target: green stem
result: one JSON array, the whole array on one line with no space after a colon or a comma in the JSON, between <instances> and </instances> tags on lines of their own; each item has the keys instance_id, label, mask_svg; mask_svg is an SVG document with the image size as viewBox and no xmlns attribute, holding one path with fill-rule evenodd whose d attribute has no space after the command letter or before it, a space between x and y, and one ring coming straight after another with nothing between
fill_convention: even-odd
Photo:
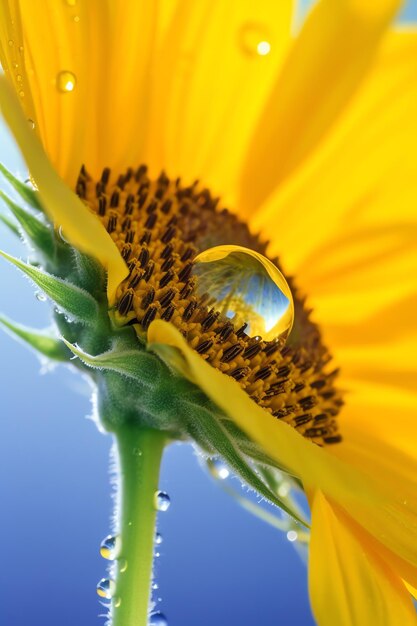
<instances>
[{"instance_id":1,"label":"green stem","mask_svg":"<svg viewBox=\"0 0 417 626\"><path fill-rule=\"evenodd\" d=\"M119 456L120 488L121 499L119 517L121 548L117 562L116 586L112 611L112 626L147 626L148 616L152 575L156 513L154 500L158 485L160 463L166 439L163 433L154 430L144 429L137 426L124 426L116 434L117 447Z\"/></svg>"}]
</instances>

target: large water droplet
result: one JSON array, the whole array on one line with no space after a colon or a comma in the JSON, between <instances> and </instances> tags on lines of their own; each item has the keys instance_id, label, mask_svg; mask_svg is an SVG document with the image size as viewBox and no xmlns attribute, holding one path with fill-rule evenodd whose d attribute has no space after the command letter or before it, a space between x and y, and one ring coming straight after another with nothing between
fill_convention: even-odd
<instances>
[{"instance_id":1,"label":"large water droplet","mask_svg":"<svg viewBox=\"0 0 417 626\"><path fill-rule=\"evenodd\" d=\"M116 586L114 580L102 578L98 583L96 589L98 595L103 598L107 599L111 599L114 594Z\"/></svg>"},{"instance_id":2,"label":"large water droplet","mask_svg":"<svg viewBox=\"0 0 417 626\"><path fill-rule=\"evenodd\" d=\"M248 324L246 333L251 336L260 335L265 341L270 341L279 336L286 337L291 329L294 317L294 307L291 291L283 275L273 263L260 254L243 247L231 245L222 245L205 250L196 257L193 272L198 277L197 292L200 296L207 294L210 298L207 304L232 321L236 327L241 327L244 323Z\"/></svg>"},{"instance_id":3,"label":"large water droplet","mask_svg":"<svg viewBox=\"0 0 417 626\"><path fill-rule=\"evenodd\" d=\"M154 612L150 615L150 626L168 626L168 624L167 620L165 616L162 612L158 611Z\"/></svg>"},{"instance_id":4,"label":"large water droplet","mask_svg":"<svg viewBox=\"0 0 417 626\"><path fill-rule=\"evenodd\" d=\"M75 89L76 83L76 75L72 72L67 70L63 70L57 74L56 80L56 84L59 91L63 93L67 93L71 92Z\"/></svg>"},{"instance_id":5,"label":"large water droplet","mask_svg":"<svg viewBox=\"0 0 417 626\"><path fill-rule=\"evenodd\" d=\"M295 542L296 541L298 537L298 533L296 531L292 530L288 531L286 536L287 536L288 541L293 542Z\"/></svg>"},{"instance_id":6,"label":"large water droplet","mask_svg":"<svg viewBox=\"0 0 417 626\"><path fill-rule=\"evenodd\" d=\"M163 538L161 534L157 532L155 536L155 541L156 545L158 545L162 544L163 540Z\"/></svg>"},{"instance_id":7,"label":"large water droplet","mask_svg":"<svg viewBox=\"0 0 417 626\"><path fill-rule=\"evenodd\" d=\"M116 536L109 535L100 543L100 555L104 558L108 560L113 560L117 557L120 550L121 544L120 537Z\"/></svg>"},{"instance_id":8,"label":"large water droplet","mask_svg":"<svg viewBox=\"0 0 417 626\"><path fill-rule=\"evenodd\" d=\"M214 459L210 461L210 468L211 472L216 479L224 480L228 478L230 474L229 470L220 459Z\"/></svg>"},{"instance_id":9,"label":"large water droplet","mask_svg":"<svg viewBox=\"0 0 417 626\"><path fill-rule=\"evenodd\" d=\"M155 504L155 508L159 511L163 511L161 512L167 511L170 505L170 498L168 494L166 492L162 491L157 491L155 494L155 498L154 502Z\"/></svg>"},{"instance_id":10,"label":"large water droplet","mask_svg":"<svg viewBox=\"0 0 417 626\"><path fill-rule=\"evenodd\" d=\"M240 46L244 53L253 56L267 56L271 51L271 38L266 27L261 24L254 22L250 22L242 26L238 34Z\"/></svg>"}]
</instances>

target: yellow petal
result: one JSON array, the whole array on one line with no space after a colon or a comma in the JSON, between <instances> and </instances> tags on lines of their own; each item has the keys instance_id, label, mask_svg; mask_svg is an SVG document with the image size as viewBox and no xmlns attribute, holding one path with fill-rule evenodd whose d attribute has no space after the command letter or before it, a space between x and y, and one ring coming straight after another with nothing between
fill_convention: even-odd
<instances>
[{"instance_id":1,"label":"yellow petal","mask_svg":"<svg viewBox=\"0 0 417 626\"><path fill-rule=\"evenodd\" d=\"M281 256L287 271L296 273L301 282L306 271L305 289L311 295L315 287L323 289L319 275L315 278L316 263L320 272L321 257L319 251L340 239L347 241L351 233L393 226L401 227L416 220L414 202L417 192L417 163L414 157L417 140L417 126L414 121L417 108L417 30L390 32L384 40L370 73L330 134L303 166L282 186L273 195L252 221L252 228L261 230L267 238L272 238L270 252ZM363 238L358 240L358 247L366 245ZM331 257L326 263L332 271Z\"/></svg>"},{"instance_id":2,"label":"yellow petal","mask_svg":"<svg viewBox=\"0 0 417 626\"><path fill-rule=\"evenodd\" d=\"M358 540L349 524L348 517L335 510L319 491L314 498L312 509L312 527L310 547L309 583L313 611L320 626L354 626L376 624L385 626L412 625L417 623L417 618L411 599L402 582L399 578L370 546Z\"/></svg>"},{"instance_id":3,"label":"yellow petal","mask_svg":"<svg viewBox=\"0 0 417 626\"><path fill-rule=\"evenodd\" d=\"M226 2L222 0L185 0L178 3L169 28L156 58L151 92L152 104L152 130L149 135L149 160L154 170L163 166L170 172L180 175L191 181L198 178L222 195L225 202L235 202L235 187L240 171L240 165L254 125L288 45L294 1L290 0L273 0Z\"/></svg>"},{"instance_id":4,"label":"yellow petal","mask_svg":"<svg viewBox=\"0 0 417 626\"><path fill-rule=\"evenodd\" d=\"M355 92L368 70L382 35L401 4L400 0L384 0L363 3L358 0L322 0L314 6L293 46L277 79L253 137L242 177L241 205L247 212L258 207L283 179L300 164L323 138Z\"/></svg>"},{"instance_id":5,"label":"yellow petal","mask_svg":"<svg viewBox=\"0 0 417 626\"><path fill-rule=\"evenodd\" d=\"M37 186L44 206L49 215L57 227L61 226L66 237L74 246L98 259L108 271L108 293L110 302L113 301L117 287L127 274L127 268L116 246L110 236L99 221L67 186L58 175L52 166L27 120L10 86L4 77L0 75L0 95L1 113L13 133L25 159L32 177Z\"/></svg>"},{"instance_id":6,"label":"yellow petal","mask_svg":"<svg viewBox=\"0 0 417 626\"><path fill-rule=\"evenodd\" d=\"M85 2L14 0L0 0L0 10L3 26L0 30L0 47L2 64L18 92L23 93L22 100L27 116L36 121L36 129L53 164L61 176L73 187L81 166L84 162L91 174L99 176L103 167L108 166L120 171L128 166L139 163L144 154L149 108L150 63L154 45L157 3L138 0L121 2L117 0L89 0ZM22 89L17 76L22 76ZM15 45L9 47L8 41L13 41Z\"/></svg>"},{"instance_id":7,"label":"yellow petal","mask_svg":"<svg viewBox=\"0 0 417 626\"><path fill-rule=\"evenodd\" d=\"M347 326L360 323L397 302L408 298L415 293L417 266L417 219L397 219L395 210L392 210L391 223L367 225L357 228L353 226L342 228L340 233L318 247L297 267L297 278L303 289L312 296L311 303L319 313L321 324Z\"/></svg>"},{"instance_id":8,"label":"yellow petal","mask_svg":"<svg viewBox=\"0 0 417 626\"><path fill-rule=\"evenodd\" d=\"M168 323L159 320L152 323L148 332L148 340L151 348L170 360L166 346L174 348L175 361L171 364L178 369L180 363L181 372L204 391L251 439L259 444L268 455L301 479L307 492L320 488L331 499L341 503L369 533L410 566L417 567L417 489L410 490L408 484L403 492L400 480L396 490L385 489L386 477L384 471L369 473L363 472L359 464L355 467L356 458L349 448L346 458L337 458L335 450L343 450L344 444L319 448L304 438L292 428L278 420L255 404L236 382L212 367L190 348L178 330ZM411 469L417 477L417 464L413 459Z\"/></svg>"}]
</instances>

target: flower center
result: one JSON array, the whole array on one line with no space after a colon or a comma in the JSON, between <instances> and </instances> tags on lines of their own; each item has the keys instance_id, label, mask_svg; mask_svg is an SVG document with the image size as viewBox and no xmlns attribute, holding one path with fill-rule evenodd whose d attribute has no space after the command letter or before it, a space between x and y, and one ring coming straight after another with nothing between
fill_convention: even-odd
<instances>
[{"instance_id":1,"label":"flower center","mask_svg":"<svg viewBox=\"0 0 417 626\"><path fill-rule=\"evenodd\" d=\"M174 323L191 347L214 367L234 378L256 403L319 445L338 443L341 439L336 418L342 404L340 393L333 387L338 372L329 368L331 357L321 340L319 329L309 318L309 313L290 279L291 292L278 267L278 260L266 259L266 244L249 232L248 226L226 209L218 209L218 200L196 182L190 186L183 186L179 178L172 182L163 171L157 180L149 180L146 165L135 170L129 169L114 181L109 169L105 168L99 181L92 180L83 166L76 187L77 194L99 218L113 239L129 269L129 275L118 288L115 315L120 324L132 324L144 334L153 320L160 319ZM290 333L292 321L293 306L296 320Z\"/></svg>"}]
</instances>

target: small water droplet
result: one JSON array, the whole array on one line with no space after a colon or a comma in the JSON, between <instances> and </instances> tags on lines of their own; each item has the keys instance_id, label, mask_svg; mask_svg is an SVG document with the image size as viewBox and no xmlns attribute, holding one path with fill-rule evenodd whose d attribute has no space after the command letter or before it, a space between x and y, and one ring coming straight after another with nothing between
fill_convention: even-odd
<instances>
[{"instance_id":1,"label":"small water droplet","mask_svg":"<svg viewBox=\"0 0 417 626\"><path fill-rule=\"evenodd\" d=\"M290 490L290 486L289 483L285 482L282 482L278 488L278 494L279 496L284 498L285 497L289 494Z\"/></svg>"},{"instance_id":2,"label":"small water droplet","mask_svg":"<svg viewBox=\"0 0 417 626\"><path fill-rule=\"evenodd\" d=\"M155 557L158 558L162 555L161 554L160 552L155 552Z\"/></svg>"},{"instance_id":3,"label":"small water droplet","mask_svg":"<svg viewBox=\"0 0 417 626\"><path fill-rule=\"evenodd\" d=\"M111 599L114 594L116 586L114 580L102 578L97 585L96 590L98 595L103 598L107 599Z\"/></svg>"},{"instance_id":4,"label":"small water droplet","mask_svg":"<svg viewBox=\"0 0 417 626\"><path fill-rule=\"evenodd\" d=\"M158 582L157 584L156 582L152 584L152 589L154 590L158 590L159 588Z\"/></svg>"},{"instance_id":5,"label":"small water droplet","mask_svg":"<svg viewBox=\"0 0 417 626\"><path fill-rule=\"evenodd\" d=\"M22 54L23 52L24 48L21 44L19 47L19 50Z\"/></svg>"},{"instance_id":6,"label":"small water droplet","mask_svg":"<svg viewBox=\"0 0 417 626\"><path fill-rule=\"evenodd\" d=\"M80 17L77 15L73 17L73 21L76 23L78 23L80 21Z\"/></svg>"},{"instance_id":7,"label":"small water droplet","mask_svg":"<svg viewBox=\"0 0 417 626\"><path fill-rule=\"evenodd\" d=\"M142 456L142 450L140 448L136 447L134 448L133 449L133 453L134 455L139 457Z\"/></svg>"},{"instance_id":8,"label":"small water droplet","mask_svg":"<svg viewBox=\"0 0 417 626\"><path fill-rule=\"evenodd\" d=\"M159 511L163 512L167 511L170 505L170 498L168 494L166 492L162 491L158 491L155 493L154 500L155 508Z\"/></svg>"},{"instance_id":9,"label":"small water droplet","mask_svg":"<svg viewBox=\"0 0 417 626\"><path fill-rule=\"evenodd\" d=\"M121 605L121 598L119 597L115 597L113 600L113 605L115 608L119 608Z\"/></svg>"},{"instance_id":10,"label":"small water droplet","mask_svg":"<svg viewBox=\"0 0 417 626\"><path fill-rule=\"evenodd\" d=\"M11 48L14 44L14 42L11 38L8 42L8 44Z\"/></svg>"},{"instance_id":11,"label":"small water droplet","mask_svg":"<svg viewBox=\"0 0 417 626\"><path fill-rule=\"evenodd\" d=\"M37 291L36 290L35 295L36 299L41 302L45 302L47 299L46 295L44 293Z\"/></svg>"},{"instance_id":12,"label":"small water droplet","mask_svg":"<svg viewBox=\"0 0 417 626\"><path fill-rule=\"evenodd\" d=\"M28 121L30 128L33 129L35 128L35 124L34 120L33 120L29 118Z\"/></svg>"},{"instance_id":13,"label":"small water droplet","mask_svg":"<svg viewBox=\"0 0 417 626\"><path fill-rule=\"evenodd\" d=\"M287 540L291 542L295 542L296 541L298 537L298 533L296 532L297 531L291 530L287 532Z\"/></svg>"},{"instance_id":14,"label":"small water droplet","mask_svg":"<svg viewBox=\"0 0 417 626\"><path fill-rule=\"evenodd\" d=\"M67 70L63 70L57 74L56 80L56 84L59 91L63 93L68 93L74 91L76 84L76 77L74 73Z\"/></svg>"},{"instance_id":15,"label":"small water droplet","mask_svg":"<svg viewBox=\"0 0 417 626\"><path fill-rule=\"evenodd\" d=\"M250 22L241 27L238 35L240 46L244 53L254 57L259 56L267 56L271 51L271 38L266 27L261 24L253 22Z\"/></svg>"},{"instance_id":16,"label":"small water droplet","mask_svg":"<svg viewBox=\"0 0 417 626\"><path fill-rule=\"evenodd\" d=\"M21 83L23 79L21 74L17 74L16 78L17 82Z\"/></svg>"},{"instance_id":17,"label":"small water droplet","mask_svg":"<svg viewBox=\"0 0 417 626\"><path fill-rule=\"evenodd\" d=\"M23 90L21 90L19 91L19 95L22 99L25 95L25 94Z\"/></svg>"},{"instance_id":18,"label":"small water droplet","mask_svg":"<svg viewBox=\"0 0 417 626\"><path fill-rule=\"evenodd\" d=\"M239 246L223 245L207 249L196 257L193 271L197 279L196 291L199 296L208 295L211 301L211 306L223 316L232 320L236 328L247 324L246 333L252 337L259 335L266 341L270 341L280 336L284 338L288 335L292 327L294 316L294 307L291 291L283 275L272 262L257 252Z\"/></svg>"},{"instance_id":19,"label":"small water droplet","mask_svg":"<svg viewBox=\"0 0 417 626\"><path fill-rule=\"evenodd\" d=\"M68 244L69 243L64 234L63 227L60 225L58 228L58 234L60 238L63 242Z\"/></svg>"},{"instance_id":20,"label":"small water droplet","mask_svg":"<svg viewBox=\"0 0 417 626\"><path fill-rule=\"evenodd\" d=\"M165 616L162 612L158 611L154 612L150 615L150 626L168 626L168 624L167 620Z\"/></svg>"},{"instance_id":21,"label":"small water droplet","mask_svg":"<svg viewBox=\"0 0 417 626\"><path fill-rule=\"evenodd\" d=\"M18 69L19 65L18 63L14 62L12 65L14 69Z\"/></svg>"},{"instance_id":22,"label":"small water droplet","mask_svg":"<svg viewBox=\"0 0 417 626\"><path fill-rule=\"evenodd\" d=\"M225 480L231 475L229 470L220 459L213 459L210 464L210 468L212 473L214 477L220 480Z\"/></svg>"},{"instance_id":23,"label":"small water droplet","mask_svg":"<svg viewBox=\"0 0 417 626\"><path fill-rule=\"evenodd\" d=\"M121 545L121 541L119 536L108 535L100 544L100 555L104 558L108 560L114 560L117 556L120 551Z\"/></svg>"},{"instance_id":24,"label":"small water droplet","mask_svg":"<svg viewBox=\"0 0 417 626\"><path fill-rule=\"evenodd\" d=\"M128 562L126 559L122 558L123 559L119 559L118 564L119 562L119 572L122 573L126 572L126 571L128 567Z\"/></svg>"},{"instance_id":25,"label":"small water droplet","mask_svg":"<svg viewBox=\"0 0 417 626\"><path fill-rule=\"evenodd\" d=\"M162 544L163 540L163 538L161 534L157 532L155 536L155 541L156 545L158 545Z\"/></svg>"}]
</instances>

